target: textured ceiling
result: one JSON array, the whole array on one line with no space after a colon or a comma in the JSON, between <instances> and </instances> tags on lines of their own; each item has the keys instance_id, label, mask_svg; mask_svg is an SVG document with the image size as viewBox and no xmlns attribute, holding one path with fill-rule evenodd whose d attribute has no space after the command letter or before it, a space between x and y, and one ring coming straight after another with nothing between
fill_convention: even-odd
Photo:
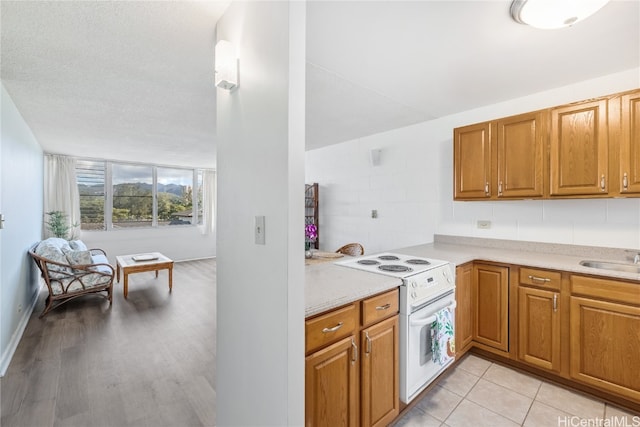
<instances>
[{"instance_id":1,"label":"textured ceiling","mask_svg":"<svg viewBox=\"0 0 640 427\"><path fill-rule=\"evenodd\" d=\"M46 151L79 156L207 167L215 165L215 114L216 92L213 82L213 56L215 41L215 25L229 2L148 2L56 1L52 2L2 1L0 5L1 21L1 74L2 82L36 137Z\"/></svg>"},{"instance_id":2,"label":"textured ceiling","mask_svg":"<svg viewBox=\"0 0 640 427\"><path fill-rule=\"evenodd\" d=\"M310 1L307 5L307 150L340 142L640 66L640 0L614 0L594 16L567 29L544 31L518 24L508 16L510 1ZM45 151L71 155L203 167L215 167L215 91L212 72L215 24L230 2L147 1L0 1L1 36L0 55L2 82Z\"/></svg>"}]
</instances>

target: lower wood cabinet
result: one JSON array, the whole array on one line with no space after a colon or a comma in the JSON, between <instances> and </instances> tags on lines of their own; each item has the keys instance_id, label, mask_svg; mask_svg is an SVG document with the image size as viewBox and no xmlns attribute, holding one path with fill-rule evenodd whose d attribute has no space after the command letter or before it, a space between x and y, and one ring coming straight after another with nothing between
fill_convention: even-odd
<instances>
[{"instance_id":1,"label":"lower wood cabinet","mask_svg":"<svg viewBox=\"0 0 640 427\"><path fill-rule=\"evenodd\" d=\"M307 426L358 426L358 371L359 365L357 364L358 348L355 342L355 337L350 336L326 348L316 352L306 358L305 369L305 417Z\"/></svg>"},{"instance_id":2,"label":"lower wood cabinet","mask_svg":"<svg viewBox=\"0 0 640 427\"><path fill-rule=\"evenodd\" d=\"M570 372L571 378L603 390L609 391L640 403L640 326L640 285L610 280L600 280L586 277L574 276L572 280L572 295L570 299L570 351L571 355Z\"/></svg>"},{"instance_id":3,"label":"lower wood cabinet","mask_svg":"<svg viewBox=\"0 0 640 427\"><path fill-rule=\"evenodd\" d=\"M478 263L474 263L474 277L472 289L472 302L474 311L473 320L473 341L505 352L509 351L508 327L509 320L508 316L509 310L509 268L497 265Z\"/></svg>"},{"instance_id":4,"label":"lower wood cabinet","mask_svg":"<svg viewBox=\"0 0 640 427\"><path fill-rule=\"evenodd\" d=\"M361 331L361 425L366 426L386 426L399 414L399 320L397 315Z\"/></svg>"},{"instance_id":5,"label":"lower wood cabinet","mask_svg":"<svg viewBox=\"0 0 640 427\"><path fill-rule=\"evenodd\" d=\"M305 423L307 427L372 426L386 426L396 418L399 413L399 323L398 312L399 290L390 291L326 313L306 321L305 404ZM326 337L320 340L319 335ZM343 337L346 332L351 334Z\"/></svg>"},{"instance_id":6,"label":"lower wood cabinet","mask_svg":"<svg viewBox=\"0 0 640 427\"><path fill-rule=\"evenodd\" d=\"M518 267L518 337L517 341L518 353L518 359L539 368L558 373L561 369L561 330L562 324L568 317L562 315L562 305L561 292L562 276L560 272L526 267Z\"/></svg>"},{"instance_id":7,"label":"lower wood cabinet","mask_svg":"<svg viewBox=\"0 0 640 427\"><path fill-rule=\"evenodd\" d=\"M456 358L459 359L471 346L473 338L473 319L472 296L472 279L473 267L472 263L468 263L456 268L456 305L455 336Z\"/></svg>"},{"instance_id":8,"label":"lower wood cabinet","mask_svg":"<svg viewBox=\"0 0 640 427\"><path fill-rule=\"evenodd\" d=\"M552 290L537 289L520 286L518 294L519 307L518 316L519 329L518 340L518 355L521 360L541 368L558 372L560 371L560 308L559 292Z\"/></svg>"}]
</instances>

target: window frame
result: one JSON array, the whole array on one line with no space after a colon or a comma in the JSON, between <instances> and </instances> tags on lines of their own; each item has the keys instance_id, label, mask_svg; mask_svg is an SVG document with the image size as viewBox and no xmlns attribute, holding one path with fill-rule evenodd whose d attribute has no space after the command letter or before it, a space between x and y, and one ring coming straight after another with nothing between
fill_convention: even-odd
<instances>
[{"instance_id":1,"label":"window frame","mask_svg":"<svg viewBox=\"0 0 640 427\"><path fill-rule=\"evenodd\" d=\"M145 229L168 229L194 227L201 226L200 222L202 216L199 211L200 207L198 197L198 193L202 191L200 182L198 180L199 174L202 174L207 168L193 168L181 166L165 165L135 162L118 161L90 158L78 158L78 160L85 161L100 162L104 164L104 225L100 230L80 229L86 232L101 231L120 231L130 229L142 230ZM151 167L152 173L152 222L151 226L135 226L120 228L114 228L113 223L113 197L114 193L113 184L113 165L121 165ZM191 187L192 195L192 219L190 224L159 225L158 218L158 168L191 171L191 175L192 183ZM76 178L79 170L76 166Z\"/></svg>"}]
</instances>

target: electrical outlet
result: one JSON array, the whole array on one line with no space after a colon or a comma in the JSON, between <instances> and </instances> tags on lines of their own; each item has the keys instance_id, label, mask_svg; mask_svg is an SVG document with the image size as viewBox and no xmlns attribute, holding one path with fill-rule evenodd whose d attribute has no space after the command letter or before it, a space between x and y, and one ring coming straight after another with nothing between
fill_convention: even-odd
<instances>
[{"instance_id":1,"label":"electrical outlet","mask_svg":"<svg viewBox=\"0 0 640 427\"><path fill-rule=\"evenodd\" d=\"M23 308L22 304L19 304L17 311L19 313L21 313Z\"/></svg>"},{"instance_id":2,"label":"electrical outlet","mask_svg":"<svg viewBox=\"0 0 640 427\"><path fill-rule=\"evenodd\" d=\"M491 221L487 220L478 220L477 223L477 228L480 229L490 229L491 227Z\"/></svg>"},{"instance_id":3,"label":"electrical outlet","mask_svg":"<svg viewBox=\"0 0 640 427\"><path fill-rule=\"evenodd\" d=\"M374 209L374 210L371 211L371 218L375 219L378 218L378 211Z\"/></svg>"}]
</instances>

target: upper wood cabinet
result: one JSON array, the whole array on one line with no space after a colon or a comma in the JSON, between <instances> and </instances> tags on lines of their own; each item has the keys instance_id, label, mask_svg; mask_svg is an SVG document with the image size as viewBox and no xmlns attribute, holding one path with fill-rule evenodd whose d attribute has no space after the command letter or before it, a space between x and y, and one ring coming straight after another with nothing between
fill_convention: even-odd
<instances>
[{"instance_id":1,"label":"upper wood cabinet","mask_svg":"<svg viewBox=\"0 0 640 427\"><path fill-rule=\"evenodd\" d=\"M619 174L620 194L640 193L640 91L621 96L620 127L620 161Z\"/></svg>"},{"instance_id":2,"label":"upper wood cabinet","mask_svg":"<svg viewBox=\"0 0 640 427\"><path fill-rule=\"evenodd\" d=\"M640 197L640 89L589 100L462 127L454 129L454 200L550 199L573 198Z\"/></svg>"},{"instance_id":3,"label":"upper wood cabinet","mask_svg":"<svg viewBox=\"0 0 640 427\"><path fill-rule=\"evenodd\" d=\"M491 196L490 180L491 176L491 124L487 122L454 129L454 199L485 199Z\"/></svg>"},{"instance_id":4,"label":"upper wood cabinet","mask_svg":"<svg viewBox=\"0 0 640 427\"><path fill-rule=\"evenodd\" d=\"M506 118L495 121L476 124L454 130L454 142L455 198L461 200L509 198L539 198L544 195L545 147L544 112L539 111Z\"/></svg>"},{"instance_id":5,"label":"upper wood cabinet","mask_svg":"<svg viewBox=\"0 0 640 427\"><path fill-rule=\"evenodd\" d=\"M545 138L543 112L533 112L503 119L496 121L497 177L497 198L538 198L544 196L544 172Z\"/></svg>"},{"instance_id":6,"label":"upper wood cabinet","mask_svg":"<svg viewBox=\"0 0 640 427\"><path fill-rule=\"evenodd\" d=\"M550 196L585 195L595 195L608 194L608 139L607 116L607 99L602 99L594 101L587 102L551 109L550 160L551 183Z\"/></svg>"}]
</instances>

